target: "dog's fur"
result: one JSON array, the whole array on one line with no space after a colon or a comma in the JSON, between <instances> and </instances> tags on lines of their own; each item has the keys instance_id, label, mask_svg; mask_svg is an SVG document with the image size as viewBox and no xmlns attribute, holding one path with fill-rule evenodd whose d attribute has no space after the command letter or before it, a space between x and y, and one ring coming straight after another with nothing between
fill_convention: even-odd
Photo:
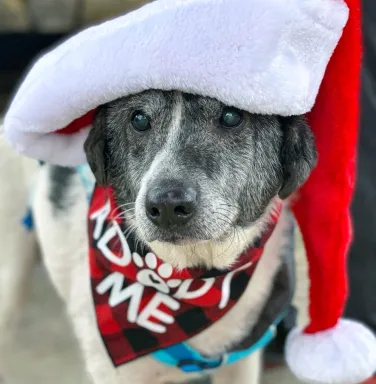
<instances>
[{"instance_id":1,"label":"dog's fur","mask_svg":"<svg viewBox=\"0 0 376 384\"><path fill-rule=\"evenodd\" d=\"M174 92L151 91L123 98L100 107L85 147L89 163L99 184L112 184L118 202L140 241L149 245L160 258L178 268L197 266L223 268L231 266L237 258L261 233L276 203L289 197L307 178L316 161L316 153L312 134L303 117L262 116L242 112L243 120L239 126L232 129L225 128L219 123L225 105L213 99ZM188 379L179 372L161 365L148 356L115 369L109 359L97 330L89 283L87 225L88 202L80 179L75 170L45 165L37 173L36 189L33 204L37 239L47 268L54 284L65 302L84 355L88 371L95 384L137 384L173 382ZM256 323L270 293L274 277L281 264L281 250L284 244L285 211L283 211L277 227L266 245L263 257L245 293L231 311L211 327L188 342L206 355L216 355L240 340ZM20 179L18 173L7 178L0 195L2 251L0 258L0 333L8 326L4 319L10 319L13 304L18 305L21 289L35 253L34 248L20 240L22 235L18 222L9 222L8 216L19 217L25 207L25 181ZM149 190L156 187L177 184L192 187L197 195L196 215L185 225L162 229L153 224L145 213L145 199ZM215 384L234 382L238 384L257 383L260 369L260 352L235 365L223 368L213 375ZM29 161L16 157L8 162L14 155L1 143L1 180L11 167L19 168ZM134 111L143 111L151 120L151 129L142 133L134 131L131 121ZM14 190L22 190L22 194L14 195Z\"/></svg>"}]
</instances>

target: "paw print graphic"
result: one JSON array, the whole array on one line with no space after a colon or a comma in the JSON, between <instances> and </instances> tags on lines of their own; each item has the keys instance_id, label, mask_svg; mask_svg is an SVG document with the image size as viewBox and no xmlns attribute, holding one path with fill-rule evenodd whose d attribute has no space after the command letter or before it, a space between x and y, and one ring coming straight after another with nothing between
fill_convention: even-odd
<instances>
[{"instance_id":1,"label":"paw print graphic","mask_svg":"<svg viewBox=\"0 0 376 384\"><path fill-rule=\"evenodd\" d=\"M152 287L165 294L169 294L171 289L179 287L182 281L178 279L167 280L172 276L173 272L173 267L167 263L161 264L158 268L157 257L152 253L148 253L144 259L137 253L133 253L132 257L135 264L140 268L143 268L137 274L136 278L141 284L145 286Z\"/></svg>"}]
</instances>

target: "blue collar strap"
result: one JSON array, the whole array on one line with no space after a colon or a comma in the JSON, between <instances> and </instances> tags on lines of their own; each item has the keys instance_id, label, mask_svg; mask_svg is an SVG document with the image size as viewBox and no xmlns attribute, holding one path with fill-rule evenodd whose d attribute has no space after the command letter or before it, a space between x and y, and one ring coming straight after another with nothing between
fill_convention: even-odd
<instances>
[{"instance_id":1,"label":"blue collar strap","mask_svg":"<svg viewBox=\"0 0 376 384\"><path fill-rule=\"evenodd\" d=\"M206 373L221 366L233 364L257 351L267 346L273 339L276 335L276 330L278 325L284 318L286 314L293 295L293 278L288 263L285 259L275 277L273 288L268 301L259 317L258 321L249 334L230 350L220 356L210 357L204 356L199 352L195 350L186 343L181 343L153 353L152 356L161 363L178 368L185 372Z\"/></svg>"},{"instance_id":2,"label":"blue collar strap","mask_svg":"<svg viewBox=\"0 0 376 384\"><path fill-rule=\"evenodd\" d=\"M187 373L207 373L224 365L228 365L233 364L268 345L276 335L276 327L283 317L282 315L267 331L257 342L247 349L243 350L226 353L221 356L212 358L203 356L197 351L192 348L186 343L181 343L153 353L152 356L161 363L173 367L178 368Z\"/></svg>"}]
</instances>

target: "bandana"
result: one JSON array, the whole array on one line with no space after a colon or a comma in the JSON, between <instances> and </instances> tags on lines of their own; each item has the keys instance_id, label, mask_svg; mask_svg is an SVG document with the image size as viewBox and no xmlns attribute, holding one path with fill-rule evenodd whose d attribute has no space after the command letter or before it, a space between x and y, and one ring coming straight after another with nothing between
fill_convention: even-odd
<instances>
[{"instance_id":1,"label":"bandana","mask_svg":"<svg viewBox=\"0 0 376 384\"><path fill-rule=\"evenodd\" d=\"M96 186L92 198L89 211L90 273L92 292L98 328L108 353L114 365L118 366L154 352L185 341L209 327L227 313L236 303L245 291L260 258L265 244L275 227L277 220L275 216L262 235L252 246L240 256L236 264L229 270L212 270L193 268L178 271L162 261L149 248L139 245L118 209L112 189Z\"/></svg>"}]
</instances>

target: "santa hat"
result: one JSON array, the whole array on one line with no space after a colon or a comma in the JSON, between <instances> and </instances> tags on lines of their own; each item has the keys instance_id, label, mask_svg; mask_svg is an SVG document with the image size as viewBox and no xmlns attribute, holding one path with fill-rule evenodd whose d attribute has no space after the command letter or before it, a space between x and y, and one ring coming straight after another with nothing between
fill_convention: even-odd
<instances>
[{"instance_id":1,"label":"santa hat","mask_svg":"<svg viewBox=\"0 0 376 384\"><path fill-rule=\"evenodd\" d=\"M305 185L301 188L292 206L303 234L309 262L310 290L310 323L306 328L294 330L288 339L286 354L288 363L294 373L304 381L322 383L357 383L372 375L376 369L376 340L371 332L356 322L340 319L346 299L346 255L351 236L349 208L354 185L355 159L358 124L359 77L361 49L359 0L159 0L125 16L81 32L38 60L18 90L5 119L5 134L11 144L22 153L40 160L63 165L76 165L86 161L83 146L92 122L95 109L100 105L120 97L149 89L178 90L213 97L227 104L255 113L289 116L308 113L308 120L315 134L319 155L318 165Z\"/></svg>"}]
</instances>

